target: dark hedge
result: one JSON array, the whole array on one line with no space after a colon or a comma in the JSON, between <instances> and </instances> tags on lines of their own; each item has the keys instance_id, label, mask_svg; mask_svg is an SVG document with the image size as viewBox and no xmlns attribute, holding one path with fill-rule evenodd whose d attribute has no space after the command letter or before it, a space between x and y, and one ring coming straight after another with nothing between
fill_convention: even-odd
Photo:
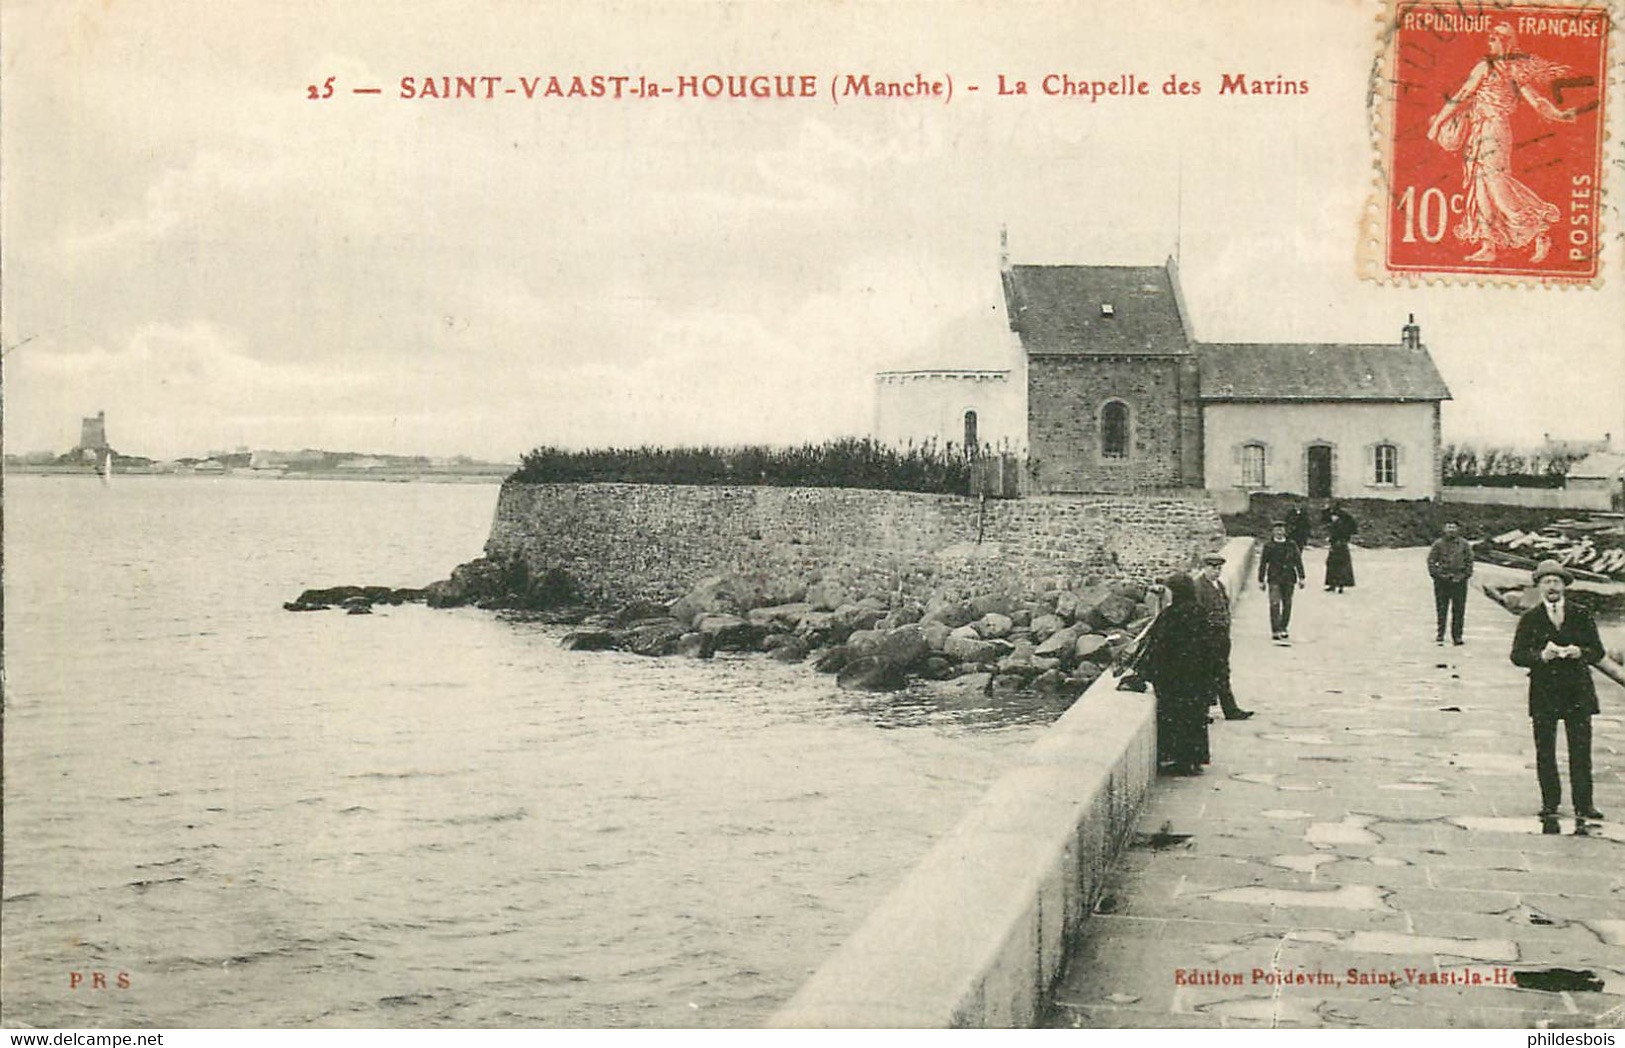
<instances>
[{"instance_id":1,"label":"dark hedge","mask_svg":"<svg viewBox=\"0 0 1625 1048\"><path fill-rule=\"evenodd\" d=\"M943 494L967 494L971 462L952 445L942 449L933 443L899 450L870 440L846 439L792 447L734 446L608 448L576 451L544 446L527 453L511 479L528 483L619 483L689 485L747 485L852 488Z\"/></svg>"}]
</instances>

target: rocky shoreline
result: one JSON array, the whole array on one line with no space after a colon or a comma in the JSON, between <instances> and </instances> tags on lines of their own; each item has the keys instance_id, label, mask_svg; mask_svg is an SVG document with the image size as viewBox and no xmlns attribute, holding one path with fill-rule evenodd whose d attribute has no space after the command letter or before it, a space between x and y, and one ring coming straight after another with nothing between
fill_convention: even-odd
<instances>
[{"instance_id":1,"label":"rocky shoreline","mask_svg":"<svg viewBox=\"0 0 1625 1048\"><path fill-rule=\"evenodd\" d=\"M948 681L990 695L1031 693L1074 700L1114 662L1151 619L1145 586L1132 581L1096 582L1034 594L1011 591L973 593L952 585L938 585L920 596L870 593L852 573L834 569L815 571L805 578L773 579L738 574L706 577L674 602L639 601L611 610L587 607L573 578L558 568L533 577L521 560L496 561L482 558L458 566L448 578L420 590L349 586L306 590L283 608L299 612L341 607L353 614L366 613L372 604L420 602L440 608L475 606L577 627L560 640L566 650L621 651L652 657L710 658L721 652L756 652L786 663L810 662L817 671L837 674L839 687L863 691L894 691L915 680Z\"/></svg>"}]
</instances>

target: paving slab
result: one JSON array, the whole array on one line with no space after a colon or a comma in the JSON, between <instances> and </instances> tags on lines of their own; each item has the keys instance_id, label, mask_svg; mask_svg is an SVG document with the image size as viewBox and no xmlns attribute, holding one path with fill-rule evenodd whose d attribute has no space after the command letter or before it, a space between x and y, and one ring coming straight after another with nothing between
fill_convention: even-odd
<instances>
[{"instance_id":1,"label":"paving slab","mask_svg":"<svg viewBox=\"0 0 1625 1048\"><path fill-rule=\"evenodd\" d=\"M1212 724L1213 763L1201 777L1159 779L1050 1000L1046 1023L1054 1027L1283 1028L1575 1028L1620 1025L1625 1006L1625 817L1596 824L1540 820L1524 673L1508 659L1516 619L1479 593L1470 594L1464 646L1436 646L1425 550L1355 551L1358 586L1338 596L1313 587L1297 595L1289 646L1270 642L1265 601L1255 588L1237 600L1232 661L1234 690L1253 720ZM1597 678L1604 715L1593 719L1596 805L1611 816L1625 816L1625 688ZM1587 971L1598 988L1520 988L1516 979L1551 968ZM1312 580L1321 577L1324 553L1306 554Z\"/></svg>"}]
</instances>

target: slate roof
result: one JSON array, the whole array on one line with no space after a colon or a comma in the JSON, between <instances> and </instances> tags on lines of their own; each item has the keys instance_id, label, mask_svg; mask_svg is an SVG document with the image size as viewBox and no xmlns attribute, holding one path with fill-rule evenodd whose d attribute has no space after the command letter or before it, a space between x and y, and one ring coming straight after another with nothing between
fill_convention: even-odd
<instances>
[{"instance_id":1,"label":"slate roof","mask_svg":"<svg viewBox=\"0 0 1625 1048\"><path fill-rule=\"evenodd\" d=\"M1439 401L1453 398L1425 348L1411 349L1399 344L1256 344L1206 343L1198 345L1201 401Z\"/></svg>"},{"instance_id":2,"label":"slate roof","mask_svg":"<svg viewBox=\"0 0 1625 1048\"><path fill-rule=\"evenodd\" d=\"M1191 349L1174 280L1166 267L1072 266L1014 265L1002 273L1011 330L1018 333L1029 356L1060 354L1142 355L1187 354ZM1104 315L1103 306L1111 306L1111 316Z\"/></svg>"},{"instance_id":3,"label":"slate roof","mask_svg":"<svg viewBox=\"0 0 1625 1048\"><path fill-rule=\"evenodd\" d=\"M1453 398L1424 346L1412 349L1400 344L1194 343L1173 261L1164 266L1015 265L1001 270L1009 322L1029 358L1059 355L1137 355L1198 354L1201 401L1346 401L1435 402Z\"/></svg>"}]
</instances>

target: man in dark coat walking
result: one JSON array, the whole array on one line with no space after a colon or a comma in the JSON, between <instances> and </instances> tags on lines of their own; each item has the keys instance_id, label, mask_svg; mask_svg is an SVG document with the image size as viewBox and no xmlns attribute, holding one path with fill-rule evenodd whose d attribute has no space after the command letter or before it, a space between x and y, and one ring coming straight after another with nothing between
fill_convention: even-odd
<instances>
[{"instance_id":1,"label":"man in dark coat walking","mask_svg":"<svg viewBox=\"0 0 1625 1048\"><path fill-rule=\"evenodd\" d=\"M1205 642L1209 650L1207 661L1213 672L1212 690L1227 720L1243 720L1253 716L1253 712L1239 708L1233 693L1230 679L1231 627L1231 609L1229 596L1219 576L1226 558L1216 552L1211 552L1202 557L1202 570L1194 580L1196 603L1201 610Z\"/></svg>"},{"instance_id":2,"label":"man in dark coat walking","mask_svg":"<svg viewBox=\"0 0 1625 1048\"><path fill-rule=\"evenodd\" d=\"M1258 576L1260 587L1268 590L1272 640L1288 641L1294 588L1303 589L1305 573L1299 547L1287 538L1285 521L1275 521L1272 526L1272 536L1260 554Z\"/></svg>"},{"instance_id":3,"label":"man in dark coat walking","mask_svg":"<svg viewBox=\"0 0 1625 1048\"><path fill-rule=\"evenodd\" d=\"M1444 526L1444 534L1430 548L1427 560L1427 568L1433 580L1436 606L1436 643L1443 644L1448 614L1453 645L1462 645L1467 587L1474 570L1474 555L1471 545L1460 536L1456 522L1447 522Z\"/></svg>"},{"instance_id":4,"label":"man in dark coat walking","mask_svg":"<svg viewBox=\"0 0 1625 1048\"><path fill-rule=\"evenodd\" d=\"M1287 537L1299 547L1300 552L1307 549L1312 536L1312 520L1304 502L1297 502L1284 518L1287 528Z\"/></svg>"},{"instance_id":5,"label":"man in dark coat walking","mask_svg":"<svg viewBox=\"0 0 1625 1048\"><path fill-rule=\"evenodd\" d=\"M1564 599L1573 575L1556 561L1546 560L1537 565L1532 578L1542 594L1541 604L1520 616L1511 653L1512 662L1529 670L1528 710L1532 720L1543 819L1555 816L1561 797L1561 783L1556 761L1556 731L1559 720L1565 727L1574 813L1578 819L1601 820L1604 815L1594 807L1591 756L1591 717L1600 711L1590 667L1605 656L1594 618L1585 610Z\"/></svg>"}]
</instances>

